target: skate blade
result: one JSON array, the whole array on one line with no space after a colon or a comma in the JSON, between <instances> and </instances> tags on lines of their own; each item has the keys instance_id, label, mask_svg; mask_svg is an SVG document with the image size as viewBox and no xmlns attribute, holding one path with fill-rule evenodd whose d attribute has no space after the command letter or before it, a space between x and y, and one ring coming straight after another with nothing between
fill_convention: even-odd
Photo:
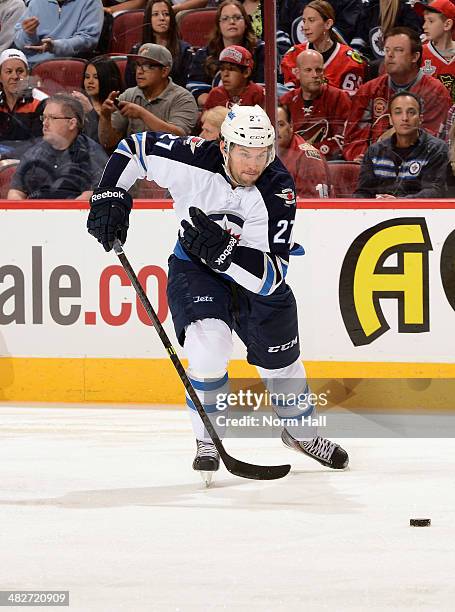
<instances>
[{"instance_id":1,"label":"skate blade","mask_svg":"<svg viewBox=\"0 0 455 612\"><path fill-rule=\"evenodd\" d=\"M214 472L212 471L200 471L200 474L202 479L204 483L207 488L210 486Z\"/></svg>"}]
</instances>

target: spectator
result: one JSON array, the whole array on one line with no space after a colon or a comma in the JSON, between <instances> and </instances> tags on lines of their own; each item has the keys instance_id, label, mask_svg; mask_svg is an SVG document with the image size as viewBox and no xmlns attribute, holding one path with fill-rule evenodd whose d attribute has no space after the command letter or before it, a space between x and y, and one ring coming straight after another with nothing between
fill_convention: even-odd
<instances>
[{"instance_id":1,"label":"spectator","mask_svg":"<svg viewBox=\"0 0 455 612\"><path fill-rule=\"evenodd\" d=\"M361 10L362 0L331 0L330 3L336 15L336 26L337 32L343 37L344 41L348 41L352 39L354 35L355 25ZM286 32L292 37L292 25L302 14L304 7L312 0L280 0L278 12L278 24L280 28Z\"/></svg>"},{"instance_id":2,"label":"spectator","mask_svg":"<svg viewBox=\"0 0 455 612\"><path fill-rule=\"evenodd\" d=\"M325 77L330 85L345 90L348 94L353 95L361 85L365 76L366 64L358 53L340 41L339 36L332 31L335 23L335 13L330 3L323 0L313 0L303 9L303 30L308 42L293 46L285 55L281 63L281 69L283 73L285 84L289 86L298 86L295 70L297 57L303 50L314 49L323 55Z\"/></svg>"},{"instance_id":3,"label":"spectator","mask_svg":"<svg viewBox=\"0 0 455 612\"><path fill-rule=\"evenodd\" d=\"M191 46L180 38L174 11L170 0L148 0L144 14L142 42L134 45L129 53L133 54L137 54L141 45L147 43L152 43L159 44L169 49L173 58L173 64L170 76L175 83L185 88L187 81L188 73L192 57ZM125 79L127 87L132 87L135 83L135 78L129 64L126 70Z\"/></svg>"},{"instance_id":4,"label":"spectator","mask_svg":"<svg viewBox=\"0 0 455 612\"><path fill-rule=\"evenodd\" d=\"M216 106L204 112L201 119L202 127L200 134L200 136L206 140L220 140L220 128L228 112L227 107Z\"/></svg>"},{"instance_id":5,"label":"spectator","mask_svg":"<svg viewBox=\"0 0 455 612\"><path fill-rule=\"evenodd\" d=\"M43 107L43 102L47 95L32 87L28 77L29 73L26 57L19 49L6 49L0 55L0 139L2 143L3 155L12 158L19 158L22 152L30 146L31 139L41 136L42 132L40 117Z\"/></svg>"},{"instance_id":6,"label":"spectator","mask_svg":"<svg viewBox=\"0 0 455 612\"><path fill-rule=\"evenodd\" d=\"M391 97L389 106L390 120L395 132L392 136L369 146L362 163L358 186L354 196L379 199L408 198L440 198L445 196L445 184L448 161L448 148L444 142L421 129L424 109L420 98L413 93L400 91Z\"/></svg>"},{"instance_id":7,"label":"spectator","mask_svg":"<svg viewBox=\"0 0 455 612\"><path fill-rule=\"evenodd\" d=\"M404 90L415 93L423 99L424 110L422 127L434 135L439 134L445 121L451 102L447 89L436 79L421 72L420 67L422 52L422 46L419 36L415 31L402 27L391 29L385 40L385 74L364 84L353 98L351 110L345 134L344 157L348 160L360 161L369 144L374 144L384 132L389 129L388 102L395 92Z\"/></svg>"},{"instance_id":8,"label":"spectator","mask_svg":"<svg viewBox=\"0 0 455 612\"><path fill-rule=\"evenodd\" d=\"M414 30L419 33L422 31L422 22L413 10L410 3L405 0L362 0L361 12L357 22L351 45L371 60L373 76L377 76L379 64L384 58L384 42L383 33L387 32L394 27L404 26Z\"/></svg>"},{"instance_id":9,"label":"spectator","mask_svg":"<svg viewBox=\"0 0 455 612\"><path fill-rule=\"evenodd\" d=\"M57 57L72 57L87 53L96 48L103 25L103 13L101 0L58 0L58 2L46 0L30 0L26 10L21 19L16 25L14 42L17 47L25 52L30 65L49 59Z\"/></svg>"},{"instance_id":10,"label":"spectator","mask_svg":"<svg viewBox=\"0 0 455 612\"><path fill-rule=\"evenodd\" d=\"M25 11L25 5L23 0L0 0L0 53L5 50L11 47L14 37L14 27Z\"/></svg>"},{"instance_id":11,"label":"spectator","mask_svg":"<svg viewBox=\"0 0 455 612\"><path fill-rule=\"evenodd\" d=\"M94 141L99 142L98 137L98 131L99 117L102 105L105 100L112 91L120 92L123 89L120 71L115 61L107 57L101 56L94 59L86 66L82 81L81 88L84 93L77 91L73 91L72 95L81 102L85 113L85 119L83 132Z\"/></svg>"},{"instance_id":12,"label":"spectator","mask_svg":"<svg viewBox=\"0 0 455 612\"><path fill-rule=\"evenodd\" d=\"M99 145L81 133L84 119L83 108L79 101L67 94L57 94L47 99L43 115L43 139L25 152L14 175L8 195L8 199L88 199L101 177L107 158L106 154Z\"/></svg>"},{"instance_id":13,"label":"spectator","mask_svg":"<svg viewBox=\"0 0 455 612\"><path fill-rule=\"evenodd\" d=\"M233 45L223 49L219 56L221 77L222 85L213 88L208 95L205 105L206 110L216 106L225 106L229 108L234 104L255 106L257 104L264 107L264 91L263 87L251 81L251 76L253 69L253 59L251 53L246 49L237 45Z\"/></svg>"},{"instance_id":14,"label":"spectator","mask_svg":"<svg viewBox=\"0 0 455 612\"><path fill-rule=\"evenodd\" d=\"M134 56L136 62L135 69L137 86L129 89L119 95L118 91L111 92L101 106L99 125L99 140L106 149L112 149L123 137L148 130L161 131L183 136L190 134L198 120L198 109L193 97L187 90L173 83L169 76L172 66L172 56L167 48L153 43L147 43L140 47L138 56ZM117 102L119 110L114 110Z\"/></svg>"},{"instance_id":15,"label":"spectator","mask_svg":"<svg viewBox=\"0 0 455 612\"><path fill-rule=\"evenodd\" d=\"M217 74L219 57L220 53L226 46L239 45L248 49L254 58L254 69L251 78L255 83L264 83L264 43L255 36L250 20L243 5L236 0L224 0L217 8L215 28L211 35L207 46L197 50L193 57L189 73L187 87L195 97L200 107L204 106L208 93L212 87L218 84Z\"/></svg>"},{"instance_id":16,"label":"spectator","mask_svg":"<svg viewBox=\"0 0 455 612\"><path fill-rule=\"evenodd\" d=\"M293 127L291 117L288 108L279 104L277 112L277 133L278 155L282 162L293 177L296 187L297 196L301 198L326 198L333 194L329 174L328 165L323 155L314 147L308 143L299 135L293 132Z\"/></svg>"},{"instance_id":17,"label":"spectator","mask_svg":"<svg viewBox=\"0 0 455 612\"><path fill-rule=\"evenodd\" d=\"M455 102L455 42L453 38L455 34L455 5L449 0L435 0L429 4L417 3L413 7L419 15L423 13L424 17L423 29L427 40L423 47L423 62L422 71L426 74L438 78L448 90L453 102Z\"/></svg>"},{"instance_id":18,"label":"spectator","mask_svg":"<svg viewBox=\"0 0 455 612\"><path fill-rule=\"evenodd\" d=\"M324 69L323 56L317 51L309 49L301 52L297 59L297 76L300 82L300 88L285 94L280 99L280 103L288 107L294 128L306 141L313 145L329 159L338 159L342 156L343 138L346 122L350 112L351 100L347 93L324 82Z\"/></svg>"}]
</instances>

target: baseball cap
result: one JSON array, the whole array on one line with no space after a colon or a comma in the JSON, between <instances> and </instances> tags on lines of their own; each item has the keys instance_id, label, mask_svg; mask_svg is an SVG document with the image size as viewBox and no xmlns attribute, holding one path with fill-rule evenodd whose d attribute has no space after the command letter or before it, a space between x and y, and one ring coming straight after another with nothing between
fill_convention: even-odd
<instances>
[{"instance_id":1,"label":"baseball cap","mask_svg":"<svg viewBox=\"0 0 455 612\"><path fill-rule=\"evenodd\" d=\"M430 3L424 2L416 2L414 6L414 10L419 14L417 15L423 16L424 11L429 11L442 14L447 18L455 20L455 6L451 0L434 0Z\"/></svg>"},{"instance_id":2,"label":"baseball cap","mask_svg":"<svg viewBox=\"0 0 455 612\"><path fill-rule=\"evenodd\" d=\"M152 63L165 67L172 68L173 62L172 56L169 50L164 46L152 43L144 43L139 49L138 54L130 55L128 57L134 60L145 59Z\"/></svg>"},{"instance_id":3,"label":"baseball cap","mask_svg":"<svg viewBox=\"0 0 455 612\"><path fill-rule=\"evenodd\" d=\"M22 61L28 69L28 62L24 53L17 49L5 49L0 55L0 67L6 60L16 59Z\"/></svg>"},{"instance_id":4,"label":"baseball cap","mask_svg":"<svg viewBox=\"0 0 455 612\"><path fill-rule=\"evenodd\" d=\"M219 62L227 62L235 64L240 66L244 66L253 69L253 59L250 51L243 47L238 45L232 45L224 48L221 52L219 56Z\"/></svg>"}]
</instances>

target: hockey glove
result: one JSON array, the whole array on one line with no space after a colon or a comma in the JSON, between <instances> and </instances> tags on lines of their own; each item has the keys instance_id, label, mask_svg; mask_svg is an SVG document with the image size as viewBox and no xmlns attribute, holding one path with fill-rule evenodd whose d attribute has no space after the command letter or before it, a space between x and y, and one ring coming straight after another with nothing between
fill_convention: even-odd
<instances>
[{"instance_id":1,"label":"hockey glove","mask_svg":"<svg viewBox=\"0 0 455 612\"><path fill-rule=\"evenodd\" d=\"M90 204L91 208L87 222L87 226L88 232L94 236L103 246L106 251L112 250L114 240L118 238L123 245L125 243L129 224L128 220L132 205L132 199L129 193L121 188L117 187L111 188L96 188L90 199Z\"/></svg>"},{"instance_id":2,"label":"hockey glove","mask_svg":"<svg viewBox=\"0 0 455 612\"><path fill-rule=\"evenodd\" d=\"M180 238L182 244L189 253L205 261L209 267L217 271L223 272L228 268L231 263L232 256L238 244L238 240L226 230L222 228L215 222L210 219L203 211L196 207L190 207L189 211L193 226L187 220L182 220L181 224L184 231Z\"/></svg>"}]
</instances>

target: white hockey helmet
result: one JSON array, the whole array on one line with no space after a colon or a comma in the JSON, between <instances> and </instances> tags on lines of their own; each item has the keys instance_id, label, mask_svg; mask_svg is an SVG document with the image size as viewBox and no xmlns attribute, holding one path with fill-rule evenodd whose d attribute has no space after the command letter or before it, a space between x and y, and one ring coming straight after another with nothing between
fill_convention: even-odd
<instances>
[{"instance_id":1,"label":"white hockey helmet","mask_svg":"<svg viewBox=\"0 0 455 612\"><path fill-rule=\"evenodd\" d=\"M269 153L267 161L267 166L275 159L275 131L268 116L265 112L259 105L251 106L247 106L233 105L223 122L220 129L221 137L225 144L223 155L226 168L228 167L228 159L231 146L233 144L241 145L247 147L269 147Z\"/></svg>"}]
</instances>

